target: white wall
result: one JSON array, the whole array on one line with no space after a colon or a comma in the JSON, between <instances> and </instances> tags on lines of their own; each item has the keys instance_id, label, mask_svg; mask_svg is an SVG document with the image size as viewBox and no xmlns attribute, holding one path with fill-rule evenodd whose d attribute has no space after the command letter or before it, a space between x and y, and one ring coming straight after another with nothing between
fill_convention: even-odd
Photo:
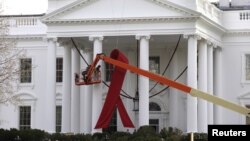
<instances>
[{"instance_id":1,"label":"white wall","mask_svg":"<svg viewBox=\"0 0 250 141\"><path fill-rule=\"evenodd\" d=\"M232 6L250 6L250 0L231 0Z\"/></svg>"},{"instance_id":2,"label":"white wall","mask_svg":"<svg viewBox=\"0 0 250 141\"><path fill-rule=\"evenodd\" d=\"M222 96L227 100L240 104L239 97L239 96L250 91L250 84L242 82L242 73L244 68L244 64L242 63L243 59L242 57L244 53L249 53L250 51L250 42L249 37L245 36L237 36L229 35L224 37L224 44L222 50L222 58L223 64L222 69L223 67L222 74ZM241 115L237 113L227 110L223 110L222 118L223 120L223 124L240 124L241 122Z\"/></svg>"}]
</instances>

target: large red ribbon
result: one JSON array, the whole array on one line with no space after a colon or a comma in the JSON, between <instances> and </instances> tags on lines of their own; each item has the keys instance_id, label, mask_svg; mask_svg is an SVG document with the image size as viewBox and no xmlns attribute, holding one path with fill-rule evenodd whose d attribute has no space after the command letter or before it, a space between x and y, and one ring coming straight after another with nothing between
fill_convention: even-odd
<instances>
[{"instance_id":1,"label":"large red ribbon","mask_svg":"<svg viewBox=\"0 0 250 141\"><path fill-rule=\"evenodd\" d=\"M95 129L100 128L106 128L108 127L112 117L113 113L116 108L116 106L118 110L124 127L134 128L134 126L128 115L120 96L120 93L125 76L126 72L126 70L122 68L118 67L116 67L115 66L114 71L112 74L110 86L102 111L100 115L97 123L95 127ZM120 51L116 49L112 51L110 55L111 58L122 62L128 64L128 60L125 55L120 52Z\"/></svg>"}]
</instances>

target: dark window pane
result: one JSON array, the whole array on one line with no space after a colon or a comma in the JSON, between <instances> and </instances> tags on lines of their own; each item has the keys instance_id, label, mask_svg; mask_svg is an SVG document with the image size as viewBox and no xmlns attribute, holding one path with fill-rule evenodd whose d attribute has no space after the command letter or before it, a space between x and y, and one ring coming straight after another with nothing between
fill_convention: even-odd
<instances>
[{"instance_id":1,"label":"dark window pane","mask_svg":"<svg viewBox=\"0 0 250 141\"><path fill-rule=\"evenodd\" d=\"M106 77L105 79L107 82L111 81L111 77L114 70L114 67L111 65L107 63L105 64L106 72L105 70L106 75L105 73Z\"/></svg>"},{"instance_id":2,"label":"dark window pane","mask_svg":"<svg viewBox=\"0 0 250 141\"><path fill-rule=\"evenodd\" d=\"M160 57L158 56L152 56L150 57L149 58L149 71L155 73L160 73Z\"/></svg>"},{"instance_id":3,"label":"dark window pane","mask_svg":"<svg viewBox=\"0 0 250 141\"><path fill-rule=\"evenodd\" d=\"M150 119L149 121L149 125L154 128L157 133L159 132L159 119Z\"/></svg>"},{"instance_id":4,"label":"dark window pane","mask_svg":"<svg viewBox=\"0 0 250 141\"><path fill-rule=\"evenodd\" d=\"M161 111L161 110L160 106L156 103L152 102L150 102L149 105L149 111Z\"/></svg>"},{"instance_id":5,"label":"dark window pane","mask_svg":"<svg viewBox=\"0 0 250 141\"><path fill-rule=\"evenodd\" d=\"M61 125L62 111L62 106L56 106L56 132L61 132Z\"/></svg>"},{"instance_id":6,"label":"dark window pane","mask_svg":"<svg viewBox=\"0 0 250 141\"><path fill-rule=\"evenodd\" d=\"M29 106L20 106L19 109L20 113L19 111L19 129L21 130L30 129L31 127L31 107Z\"/></svg>"},{"instance_id":7,"label":"dark window pane","mask_svg":"<svg viewBox=\"0 0 250 141\"><path fill-rule=\"evenodd\" d=\"M24 59L20 59L20 82L23 83L31 83L32 71L32 59L30 58L26 58Z\"/></svg>"},{"instance_id":8,"label":"dark window pane","mask_svg":"<svg viewBox=\"0 0 250 141\"><path fill-rule=\"evenodd\" d=\"M63 80L63 58L57 58L56 61L56 82L62 82Z\"/></svg>"}]
</instances>

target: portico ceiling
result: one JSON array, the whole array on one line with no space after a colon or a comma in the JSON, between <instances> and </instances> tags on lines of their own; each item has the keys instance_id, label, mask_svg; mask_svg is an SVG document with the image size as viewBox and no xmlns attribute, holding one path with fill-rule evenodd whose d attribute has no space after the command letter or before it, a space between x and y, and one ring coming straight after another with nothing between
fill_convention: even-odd
<instances>
[{"instance_id":1,"label":"portico ceiling","mask_svg":"<svg viewBox=\"0 0 250 141\"><path fill-rule=\"evenodd\" d=\"M125 50L131 49L133 50L135 49L137 45L137 41L135 37L136 36L105 36L103 40L103 49L106 50L111 50L115 48L117 48ZM153 48L159 49L164 48L171 48L175 47L178 41L180 35L153 35L151 36L150 37L150 46L151 50ZM74 39L77 43L80 46L87 47L91 47L92 45L92 41L89 41L89 38L85 37L74 37ZM185 45L186 45L187 40L182 37L181 38L180 47L182 47Z\"/></svg>"}]
</instances>

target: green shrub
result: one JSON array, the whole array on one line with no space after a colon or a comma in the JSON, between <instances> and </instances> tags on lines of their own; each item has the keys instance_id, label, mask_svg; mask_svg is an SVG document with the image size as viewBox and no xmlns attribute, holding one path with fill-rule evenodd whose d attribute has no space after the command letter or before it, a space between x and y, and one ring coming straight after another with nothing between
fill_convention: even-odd
<instances>
[{"instance_id":1,"label":"green shrub","mask_svg":"<svg viewBox=\"0 0 250 141\"><path fill-rule=\"evenodd\" d=\"M180 130L176 128L169 127L168 129L164 128L160 131L160 134L162 138L166 141L182 141L184 137L184 136L181 130Z\"/></svg>"},{"instance_id":2,"label":"green shrub","mask_svg":"<svg viewBox=\"0 0 250 141\"><path fill-rule=\"evenodd\" d=\"M208 137L207 133L194 133L194 141L208 141ZM191 134L189 133L185 135L185 141L189 140L188 141L191 139Z\"/></svg>"},{"instance_id":3,"label":"green shrub","mask_svg":"<svg viewBox=\"0 0 250 141\"><path fill-rule=\"evenodd\" d=\"M109 140L110 141L128 141L128 140L131 135L130 133L126 132L114 132L114 133L110 135Z\"/></svg>"},{"instance_id":4,"label":"green shrub","mask_svg":"<svg viewBox=\"0 0 250 141\"><path fill-rule=\"evenodd\" d=\"M107 141L189 141L190 139L190 134L183 134L181 130L174 128L169 127L168 129L165 128L160 131L160 134L155 132L154 128L149 126L142 126L144 127L140 127L137 131L132 134L131 134L127 132L115 132L111 134L105 133L94 133L93 135L87 134L66 134L58 133L50 134L38 129L25 130L9 129L11 130L0 129L0 141L14 141L18 137L23 141L49 141L47 140L54 141ZM195 133L194 136L194 141L207 141L207 134L203 133Z\"/></svg>"},{"instance_id":5,"label":"green shrub","mask_svg":"<svg viewBox=\"0 0 250 141\"><path fill-rule=\"evenodd\" d=\"M46 133L44 131L36 129L32 129L28 130L21 130L19 131L20 135L19 135L22 140L22 141L26 140L24 141L42 141L45 137Z\"/></svg>"},{"instance_id":6,"label":"green shrub","mask_svg":"<svg viewBox=\"0 0 250 141\"><path fill-rule=\"evenodd\" d=\"M45 137L46 133L44 131L36 129L26 130L20 130L20 131L16 129L12 129L8 130L0 129L0 141L13 141L18 139L24 141L42 141Z\"/></svg>"},{"instance_id":7,"label":"green shrub","mask_svg":"<svg viewBox=\"0 0 250 141\"><path fill-rule=\"evenodd\" d=\"M157 133L156 132L154 128L150 126L143 126L139 128L138 131L133 134L129 139L129 141L161 141L161 138L159 134Z\"/></svg>"},{"instance_id":8,"label":"green shrub","mask_svg":"<svg viewBox=\"0 0 250 141\"><path fill-rule=\"evenodd\" d=\"M108 134L106 133L94 133L92 136L92 140L95 141L105 141L106 138L108 138Z\"/></svg>"}]
</instances>

